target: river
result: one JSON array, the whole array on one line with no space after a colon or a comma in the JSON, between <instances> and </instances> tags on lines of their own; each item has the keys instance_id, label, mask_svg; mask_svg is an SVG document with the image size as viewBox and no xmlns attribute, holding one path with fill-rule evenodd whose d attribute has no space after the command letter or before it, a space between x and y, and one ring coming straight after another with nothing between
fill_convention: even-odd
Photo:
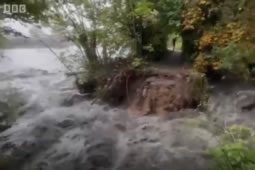
<instances>
[{"instance_id":1,"label":"river","mask_svg":"<svg viewBox=\"0 0 255 170\"><path fill-rule=\"evenodd\" d=\"M217 133L213 127L214 119L202 113L196 119L180 118L173 120L156 116L146 117L137 117L120 108L111 107L105 104L95 104L78 94L73 84L73 78L65 75L66 70L56 57L46 48L15 48L2 51L5 57L0 61L0 121L5 116L5 121L0 123L7 126L0 134L0 170L142 170L207 170L209 165L205 151L208 147L217 145ZM238 113L232 113L233 105L226 107L218 99L228 95L221 93L215 96L214 105L210 105L211 110L217 111L218 119L222 118L222 112L226 111L225 117L230 117L225 120L234 123L238 122L252 124L251 115L241 119ZM231 102L231 97L226 102Z\"/></svg>"}]
</instances>

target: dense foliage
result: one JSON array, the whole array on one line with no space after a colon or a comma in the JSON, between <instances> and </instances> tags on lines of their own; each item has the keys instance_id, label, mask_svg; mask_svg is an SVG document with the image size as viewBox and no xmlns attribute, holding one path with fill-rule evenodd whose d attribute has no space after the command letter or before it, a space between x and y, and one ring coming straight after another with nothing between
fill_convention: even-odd
<instances>
[{"instance_id":1,"label":"dense foliage","mask_svg":"<svg viewBox=\"0 0 255 170\"><path fill-rule=\"evenodd\" d=\"M255 51L253 48L249 49L246 49L237 44L233 43L230 43L230 44L223 48L215 47L212 53L216 57L218 57L221 62L219 70L220 69L225 70L234 74L237 75L244 77L248 77L253 76L255 72L254 67L255 59L254 54L255 56Z\"/></svg>"},{"instance_id":2,"label":"dense foliage","mask_svg":"<svg viewBox=\"0 0 255 170\"><path fill-rule=\"evenodd\" d=\"M69 39L73 41L78 46L86 60L94 64L100 62L100 59L106 59L110 57L119 57L125 55L129 55L143 58L153 57L157 55L161 55L167 48L168 34L179 31L180 20L181 2L177 0L162 0L158 1L148 0L141 0L137 1L131 0L108 0L99 2L94 0L71 0L65 3L61 2L53 2L49 11L48 16L56 27L67 35Z\"/></svg>"},{"instance_id":3,"label":"dense foliage","mask_svg":"<svg viewBox=\"0 0 255 170\"><path fill-rule=\"evenodd\" d=\"M255 144L254 131L248 128L240 126L233 126L225 131L225 132L222 136L221 140L222 144L216 148L212 149L211 153L214 159L215 166L214 167L215 170L251 170L255 169Z\"/></svg>"},{"instance_id":4,"label":"dense foliage","mask_svg":"<svg viewBox=\"0 0 255 170\"><path fill-rule=\"evenodd\" d=\"M254 62L253 60L254 56L252 51L247 52L246 47L251 48L253 43L253 25L254 15L251 11L255 9L253 4L245 0L239 1L228 0L224 1L206 0L180 1L181 0L105 0L101 1L95 0L62 0L57 1L53 0L2 0L0 5L7 3L16 4L26 4L27 9L27 13L21 14L9 14L1 15L2 19L10 18L27 22L47 22L59 32L65 35L67 39L73 42L78 48L83 63L90 64L90 68L97 68L101 63L106 63L113 58L131 56L134 58L147 59L157 59L163 56L167 49L169 35L178 34L182 35L184 47L183 52L190 57L194 57L194 68L200 72L206 73L210 70L235 72L244 75L252 75ZM0 37L5 33L3 28L1 28ZM230 52L231 48L235 48L236 52ZM249 33L249 38L244 37ZM237 65L238 61L243 64ZM236 43L237 47L232 46Z\"/></svg>"},{"instance_id":5,"label":"dense foliage","mask_svg":"<svg viewBox=\"0 0 255 170\"><path fill-rule=\"evenodd\" d=\"M191 2L187 1L184 5L182 28L182 33L184 44L184 51L188 56L193 55L194 67L195 70L206 73L215 72L222 72L239 73L243 76L251 75L250 73L254 68L254 56L250 50L253 48L254 40L254 32L252 28L254 21L254 13L252 12L255 8L254 4L250 1L244 0L237 1L231 0L218 1L212 0L195 0ZM240 62L240 66L236 65L238 59ZM235 52L230 52L231 47Z\"/></svg>"}]
</instances>

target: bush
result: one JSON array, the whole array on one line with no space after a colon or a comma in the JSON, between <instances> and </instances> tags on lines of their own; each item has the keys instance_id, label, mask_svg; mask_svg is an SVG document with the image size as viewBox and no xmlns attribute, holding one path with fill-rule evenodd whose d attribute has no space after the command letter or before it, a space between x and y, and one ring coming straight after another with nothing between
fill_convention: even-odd
<instances>
[{"instance_id":1,"label":"bush","mask_svg":"<svg viewBox=\"0 0 255 170\"><path fill-rule=\"evenodd\" d=\"M213 157L214 163L214 167L213 165L214 170L254 170L255 168L255 144L254 131L248 128L240 126L234 126L224 131L226 132L222 135L221 140L222 144L219 146L215 148L211 149L210 153Z\"/></svg>"},{"instance_id":2,"label":"bush","mask_svg":"<svg viewBox=\"0 0 255 170\"><path fill-rule=\"evenodd\" d=\"M236 75L240 75L243 77L248 77L252 75L254 71L255 61L255 50L253 49L249 49L243 48L238 44L234 43L230 43L229 45L223 48L218 47L214 48L213 53L214 56L218 58L221 64L220 69L221 69L234 74Z\"/></svg>"}]
</instances>

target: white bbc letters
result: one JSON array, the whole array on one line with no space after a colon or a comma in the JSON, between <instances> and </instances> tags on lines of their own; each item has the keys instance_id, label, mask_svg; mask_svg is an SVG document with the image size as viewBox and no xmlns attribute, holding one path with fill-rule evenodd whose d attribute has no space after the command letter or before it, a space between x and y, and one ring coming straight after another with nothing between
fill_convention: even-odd
<instances>
[{"instance_id":1,"label":"white bbc letters","mask_svg":"<svg viewBox=\"0 0 255 170\"><path fill-rule=\"evenodd\" d=\"M19 5L15 4L12 4L11 7L12 11L11 12L15 14L19 13Z\"/></svg>"},{"instance_id":2,"label":"white bbc letters","mask_svg":"<svg viewBox=\"0 0 255 170\"><path fill-rule=\"evenodd\" d=\"M26 13L26 5L24 4L4 4L3 8L5 9L3 10L4 14L15 14L22 13Z\"/></svg>"},{"instance_id":3,"label":"white bbc letters","mask_svg":"<svg viewBox=\"0 0 255 170\"><path fill-rule=\"evenodd\" d=\"M20 6L19 4L19 13L26 13L26 5L25 4L21 4Z\"/></svg>"},{"instance_id":4,"label":"white bbc letters","mask_svg":"<svg viewBox=\"0 0 255 170\"><path fill-rule=\"evenodd\" d=\"M10 14L11 12L11 5L9 4L4 4L4 12L3 10L4 14Z\"/></svg>"}]
</instances>

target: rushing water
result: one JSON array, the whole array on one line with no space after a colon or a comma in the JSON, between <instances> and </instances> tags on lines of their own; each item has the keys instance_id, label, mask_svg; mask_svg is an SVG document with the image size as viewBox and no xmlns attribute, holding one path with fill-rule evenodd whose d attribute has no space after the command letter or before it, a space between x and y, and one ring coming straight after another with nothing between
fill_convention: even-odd
<instances>
[{"instance_id":1,"label":"rushing water","mask_svg":"<svg viewBox=\"0 0 255 170\"><path fill-rule=\"evenodd\" d=\"M190 129L185 127L185 121L181 120L171 121L164 121L155 117L151 117L135 118L125 111L105 105L92 104L90 101L79 95L73 86L73 77L65 77L65 70L61 64L55 57L45 49L10 49L4 51L5 58L1 60L0 73L0 103L2 103L1 114L8 114L12 115L9 121L11 127L0 134L0 170L54 170L58 169L65 170L100 170L151 169L168 169L171 167L176 170L182 169L189 166L182 164L182 160L194 165L189 170L196 170L206 167L206 161L201 154L203 147L209 144L208 139L212 137L211 133L205 130L198 128ZM185 134L185 137L177 134ZM191 140L188 144L185 140Z\"/></svg>"},{"instance_id":2,"label":"rushing water","mask_svg":"<svg viewBox=\"0 0 255 170\"><path fill-rule=\"evenodd\" d=\"M0 170L139 170L143 169L150 170L208 170L208 162L203 151L209 146L216 145L217 139L208 124L212 124L203 114L197 119L199 126L195 126L188 119L182 118L173 120L163 119L159 117L136 117L122 109L114 108L107 105L100 105L94 104L83 96L79 95L73 86L73 78L65 75L66 70L56 57L47 49L40 48L12 49L2 51L5 57L0 60L0 123L5 115L6 130L0 133ZM226 94L220 93L220 96L216 97L214 104L209 107L213 110L220 108L219 114L228 110L227 120L234 122L239 119L233 117L233 105L229 99L227 107L219 106L223 104L216 99L223 99ZM247 117L248 122L252 117Z\"/></svg>"},{"instance_id":3,"label":"rushing water","mask_svg":"<svg viewBox=\"0 0 255 170\"><path fill-rule=\"evenodd\" d=\"M0 71L3 72L10 71L14 71L20 69L24 69L29 68L45 70L51 72L57 72L62 71L65 69L61 63L59 61L49 50L50 49L43 48L39 48L37 49L10 49L2 50L3 56L8 56L4 58L3 58L0 64Z\"/></svg>"}]
</instances>

